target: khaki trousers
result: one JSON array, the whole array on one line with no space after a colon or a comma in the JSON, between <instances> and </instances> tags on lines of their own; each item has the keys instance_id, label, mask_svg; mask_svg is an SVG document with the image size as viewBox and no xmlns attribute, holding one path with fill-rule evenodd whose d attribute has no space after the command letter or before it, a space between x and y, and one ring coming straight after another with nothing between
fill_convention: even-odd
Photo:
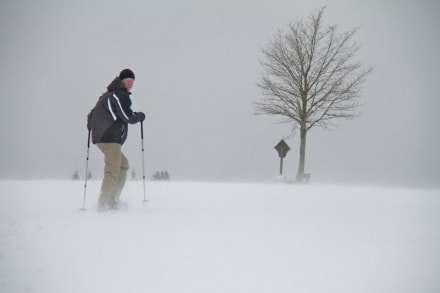
<instances>
[{"instance_id":1,"label":"khaki trousers","mask_svg":"<svg viewBox=\"0 0 440 293\"><path fill-rule=\"evenodd\" d=\"M118 201L127 177L127 172L129 168L129 164L127 159L121 151L121 145L117 143L96 143L97 147L101 150L104 155L104 160L105 164L104 171L104 176L101 187L101 190L98 202L98 208L104 208L111 207Z\"/></svg>"}]
</instances>

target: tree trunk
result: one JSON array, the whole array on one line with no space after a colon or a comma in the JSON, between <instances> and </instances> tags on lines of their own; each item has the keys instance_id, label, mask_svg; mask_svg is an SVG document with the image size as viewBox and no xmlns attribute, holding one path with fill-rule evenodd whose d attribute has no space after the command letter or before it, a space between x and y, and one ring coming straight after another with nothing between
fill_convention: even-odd
<instances>
[{"instance_id":1,"label":"tree trunk","mask_svg":"<svg viewBox=\"0 0 440 293\"><path fill-rule=\"evenodd\" d=\"M299 179L301 182L304 176L305 164L306 140L307 134L307 129L305 126L301 126L300 133L300 140L299 159L298 172L296 177L298 181Z\"/></svg>"}]
</instances>

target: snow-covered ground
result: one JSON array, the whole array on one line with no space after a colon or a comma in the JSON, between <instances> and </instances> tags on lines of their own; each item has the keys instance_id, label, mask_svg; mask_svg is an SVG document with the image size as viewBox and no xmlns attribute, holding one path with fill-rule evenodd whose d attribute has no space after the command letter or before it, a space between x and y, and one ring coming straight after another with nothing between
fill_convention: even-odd
<instances>
[{"instance_id":1,"label":"snow-covered ground","mask_svg":"<svg viewBox=\"0 0 440 293\"><path fill-rule=\"evenodd\" d=\"M83 196L83 181L0 181L0 292L99 292L200 293L263 292L272 293L331 292L440 293L440 191L384 188L266 184L191 183L187 182L147 183L148 205L142 205L143 194L142 182L128 181L123 197L129 206L128 211L97 213L95 207L100 181L90 181L87 188L87 211L81 211Z\"/></svg>"}]
</instances>

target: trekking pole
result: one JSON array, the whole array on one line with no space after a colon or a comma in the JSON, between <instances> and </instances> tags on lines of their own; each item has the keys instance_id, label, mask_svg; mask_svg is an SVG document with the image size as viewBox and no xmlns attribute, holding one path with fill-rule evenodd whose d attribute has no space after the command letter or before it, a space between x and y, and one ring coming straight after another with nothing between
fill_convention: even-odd
<instances>
[{"instance_id":1,"label":"trekking pole","mask_svg":"<svg viewBox=\"0 0 440 293\"><path fill-rule=\"evenodd\" d=\"M85 205L86 207L86 191L87 185L88 173L88 169L89 157L90 139L91 131L89 128L88 133L87 151L86 164L85 180L84 187L83 205L83 206L81 210L84 211L86 210Z\"/></svg>"},{"instance_id":2,"label":"trekking pole","mask_svg":"<svg viewBox=\"0 0 440 293\"><path fill-rule=\"evenodd\" d=\"M141 121L141 137L142 155L142 161L143 179L143 194L144 198L143 202L145 203L149 201L146 199L145 182L145 172L144 155L144 148L143 131L143 121Z\"/></svg>"}]
</instances>

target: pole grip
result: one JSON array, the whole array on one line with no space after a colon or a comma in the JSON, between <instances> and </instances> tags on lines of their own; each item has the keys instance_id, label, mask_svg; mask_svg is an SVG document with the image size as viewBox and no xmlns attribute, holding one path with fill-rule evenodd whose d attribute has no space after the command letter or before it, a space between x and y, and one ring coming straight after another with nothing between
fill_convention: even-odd
<instances>
[{"instance_id":1,"label":"pole grip","mask_svg":"<svg viewBox=\"0 0 440 293\"><path fill-rule=\"evenodd\" d=\"M91 131L89 128L88 133L88 141L87 146L89 149L90 145L90 139L91 135Z\"/></svg>"},{"instance_id":2,"label":"pole grip","mask_svg":"<svg viewBox=\"0 0 440 293\"><path fill-rule=\"evenodd\" d=\"M143 121L141 121L141 139L143 139Z\"/></svg>"}]
</instances>

